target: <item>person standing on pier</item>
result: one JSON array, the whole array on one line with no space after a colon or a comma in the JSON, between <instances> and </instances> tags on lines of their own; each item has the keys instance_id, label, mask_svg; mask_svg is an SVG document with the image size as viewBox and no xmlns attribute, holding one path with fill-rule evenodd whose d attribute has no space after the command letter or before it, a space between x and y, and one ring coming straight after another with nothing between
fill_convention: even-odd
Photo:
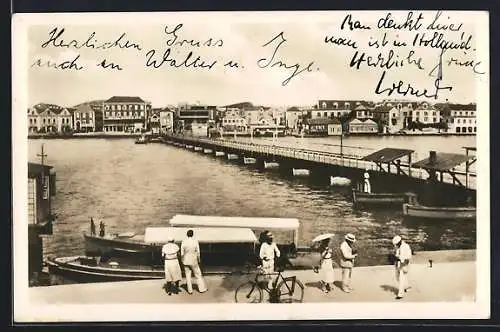
<instances>
[{"instance_id":1,"label":"person standing on pier","mask_svg":"<svg viewBox=\"0 0 500 332\"><path fill-rule=\"evenodd\" d=\"M330 246L331 238L327 238L321 242L320 247L320 252L321 256L320 261L320 271L322 279L322 288L325 293L327 293L333 289L334 277L333 261L332 259L333 255L333 251Z\"/></svg>"},{"instance_id":2,"label":"person standing on pier","mask_svg":"<svg viewBox=\"0 0 500 332\"><path fill-rule=\"evenodd\" d=\"M345 240L341 243L340 248L341 256L340 261L340 265L342 269L342 290L347 293L351 292L353 289L351 283L352 270L354 266L354 260L357 256L357 251L354 245L356 239L354 235L349 233L345 236Z\"/></svg>"},{"instance_id":3,"label":"person standing on pier","mask_svg":"<svg viewBox=\"0 0 500 332\"><path fill-rule=\"evenodd\" d=\"M369 178L369 173L367 172L364 173L363 191L363 192L367 193L371 193L371 184Z\"/></svg>"},{"instance_id":4,"label":"person standing on pier","mask_svg":"<svg viewBox=\"0 0 500 332\"><path fill-rule=\"evenodd\" d=\"M410 261L412 257L412 252L410 246L406 242L402 240L401 236L397 235L391 240L394 246L396 263L395 261L396 278L398 285L398 293L395 299L401 299L408 290L410 288L408 280L408 274Z\"/></svg>"},{"instance_id":5,"label":"person standing on pier","mask_svg":"<svg viewBox=\"0 0 500 332\"><path fill-rule=\"evenodd\" d=\"M92 236L95 236L96 234L96 226L92 217L90 219L91 224L90 222L90 232Z\"/></svg>"},{"instance_id":6,"label":"person standing on pier","mask_svg":"<svg viewBox=\"0 0 500 332\"><path fill-rule=\"evenodd\" d=\"M263 243L260 248L259 256L262 261L262 267L268 279L268 288L271 289L273 288L273 277L275 262L275 257L280 257L280 251L276 245L273 241L274 237L272 233L268 232L266 235L266 242Z\"/></svg>"},{"instance_id":7,"label":"person standing on pier","mask_svg":"<svg viewBox=\"0 0 500 332\"><path fill-rule=\"evenodd\" d=\"M100 224L100 230L99 235L100 237L104 237L105 235L105 225L103 221L101 219Z\"/></svg>"},{"instance_id":8,"label":"person standing on pier","mask_svg":"<svg viewBox=\"0 0 500 332\"><path fill-rule=\"evenodd\" d=\"M162 256L164 260L165 278L166 284L165 284L168 295L171 295L173 291L173 293L178 294L180 290L179 288L179 284L182 278L182 274L181 269L179 264L178 255L180 250L179 246L174 243L175 239L171 236L167 239L167 243L162 247Z\"/></svg>"},{"instance_id":9,"label":"person standing on pier","mask_svg":"<svg viewBox=\"0 0 500 332\"><path fill-rule=\"evenodd\" d=\"M181 246L181 252L182 262L184 266L188 294L193 294L192 281L192 273L196 279L199 292L203 293L207 291L207 288L204 280L202 274L200 267L200 253L199 242L193 238L194 233L193 230L187 230L187 238L182 241Z\"/></svg>"}]
</instances>

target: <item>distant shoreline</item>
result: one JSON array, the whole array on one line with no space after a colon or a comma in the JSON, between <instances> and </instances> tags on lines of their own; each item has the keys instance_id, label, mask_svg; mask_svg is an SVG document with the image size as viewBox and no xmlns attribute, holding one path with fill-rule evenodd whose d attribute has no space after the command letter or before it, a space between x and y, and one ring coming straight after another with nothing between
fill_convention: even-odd
<instances>
[{"instance_id":1,"label":"distant shoreline","mask_svg":"<svg viewBox=\"0 0 500 332\"><path fill-rule=\"evenodd\" d=\"M113 134L101 132L96 133L81 133L70 135L29 134L27 139L74 139L97 138L136 138L142 135L138 133L123 133ZM476 136L475 133L468 134L444 133L418 133L414 134L347 134L346 137L373 137L396 136L437 136ZM335 138L339 137L339 135L304 135L303 138L326 138L330 137ZM292 135L278 136L281 137L291 137L302 138L302 136L297 134L290 134ZM249 137L252 135L246 134L237 134L236 137ZM254 138L268 138L272 136L254 136ZM225 134L224 137L234 137L234 134ZM220 136L215 136L211 138L220 138Z\"/></svg>"}]
</instances>

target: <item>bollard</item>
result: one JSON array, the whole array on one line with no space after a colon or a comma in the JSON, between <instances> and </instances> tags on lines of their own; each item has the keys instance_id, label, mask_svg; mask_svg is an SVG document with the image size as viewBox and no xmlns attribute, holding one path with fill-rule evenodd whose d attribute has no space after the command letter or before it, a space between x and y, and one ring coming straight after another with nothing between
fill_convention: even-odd
<instances>
[{"instance_id":1,"label":"bollard","mask_svg":"<svg viewBox=\"0 0 500 332\"><path fill-rule=\"evenodd\" d=\"M431 259L429 259L429 267L432 268L433 264L433 260Z\"/></svg>"}]
</instances>

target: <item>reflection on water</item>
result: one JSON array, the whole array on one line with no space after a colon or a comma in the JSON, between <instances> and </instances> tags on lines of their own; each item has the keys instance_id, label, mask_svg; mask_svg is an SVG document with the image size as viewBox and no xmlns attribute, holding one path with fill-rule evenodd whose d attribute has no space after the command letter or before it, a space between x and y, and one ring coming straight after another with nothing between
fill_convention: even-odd
<instances>
[{"instance_id":1,"label":"reflection on water","mask_svg":"<svg viewBox=\"0 0 500 332\"><path fill-rule=\"evenodd\" d=\"M351 232L357 235L360 253L359 264L364 265L386 263L386 256L391 248L390 240L394 234L402 234L418 250L475 248L475 224L471 222L441 222L403 221L401 211L374 210L366 211L353 209L348 188L335 188L303 178L286 178L274 172L266 172L232 164L222 158L216 158L161 144L135 145L133 139L80 139L76 140L29 140L29 160L37 162L36 156L43 141L48 156L47 162L55 167L57 174L57 194L54 201L54 211L59 216L54 226L54 234L45 239L45 254L61 256L82 254L84 249L82 232L88 230L90 216L101 218L106 222L108 232L143 232L145 227L167 225L170 218L178 213L206 215L286 217L296 217L301 221L300 244L306 246L318 233L331 232L338 234L337 241L341 242L343 234Z\"/></svg>"}]
</instances>

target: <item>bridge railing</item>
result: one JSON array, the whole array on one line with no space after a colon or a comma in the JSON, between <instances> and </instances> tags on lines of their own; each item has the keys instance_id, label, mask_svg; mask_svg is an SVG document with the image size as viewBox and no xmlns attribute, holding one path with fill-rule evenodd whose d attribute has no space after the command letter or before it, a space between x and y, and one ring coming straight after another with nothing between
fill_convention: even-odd
<instances>
[{"instance_id":1,"label":"bridge railing","mask_svg":"<svg viewBox=\"0 0 500 332\"><path fill-rule=\"evenodd\" d=\"M378 165L374 162L362 160L362 156L350 154L344 154L313 150L308 149L273 145L257 144L252 142L248 142L219 139L198 138L179 136L179 137L189 141L208 144L226 148L269 155L299 159L325 164L376 171L381 171ZM412 178L425 179L429 178L428 172L424 169L412 167L405 163L400 163L401 168L406 174L410 174ZM467 182L466 179L467 173L460 171L454 171L455 176L464 184L468 183L468 188L475 189L476 181L476 174L469 172ZM445 173L443 176L443 182L454 184L454 180L451 175ZM386 167L383 170L392 174L397 174L398 170L395 166Z\"/></svg>"}]
</instances>

